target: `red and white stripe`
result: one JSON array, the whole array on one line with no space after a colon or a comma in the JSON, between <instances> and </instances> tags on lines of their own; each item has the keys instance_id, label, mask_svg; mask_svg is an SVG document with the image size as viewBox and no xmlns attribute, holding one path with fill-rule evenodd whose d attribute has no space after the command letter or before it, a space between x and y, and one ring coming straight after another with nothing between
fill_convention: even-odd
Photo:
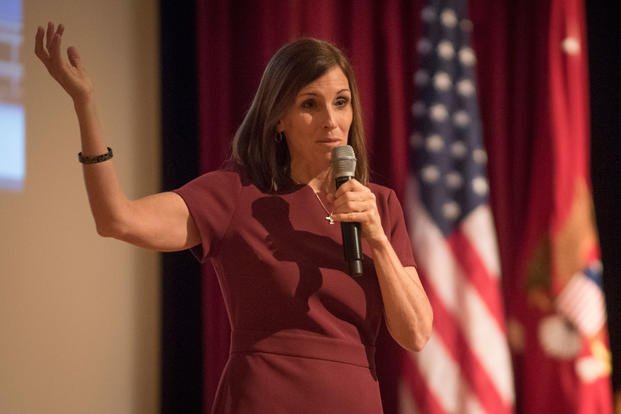
<instances>
[{"instance_id":1,"label":"red and white stripe","mask_svg":"<svg viewBox=\"0 0 621 414\"><path fill-rule=\"evenodd\" d=\"M491 214L487 206L479 207L466 218L460 228L448 238L444 237L417 199L418 192L415 180L411 178L408 184L408 213L413 245L419 270L434 311L434 331L431 340L420 353L412 354L405 362L402 392L412 394L400 396L403 402L402 413L409 413L405 407L408 403L411 411L424 413L487 413L500 414L513 412L514 398L513 379L505 328L500 286L498 256Z\"/></svg>"},{"instance_id":2,"label":"red and white stripe","mask_svg":"<svg viewBox=\"0 0 621 414\"><path fill-rule=\"evenodd\" d=\"M602 291L598 285L581 272L577 272L569 281L556 299L556 304L558 311L574 324L582 335L593 336L599 332L604 326L606 322L605 300Z\"/></svg>"}]
</instances>

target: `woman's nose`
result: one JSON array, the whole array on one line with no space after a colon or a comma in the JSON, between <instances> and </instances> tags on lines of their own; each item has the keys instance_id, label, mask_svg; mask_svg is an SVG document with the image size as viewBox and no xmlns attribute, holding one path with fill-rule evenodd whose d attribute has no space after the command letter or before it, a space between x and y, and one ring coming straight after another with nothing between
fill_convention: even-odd
<instances>
[{"instance_id":1,"label":"woman's nose","mask_svg":"<svg viewBox=\"0 0 621 414\"><path fill-rule=\"evenodd\" d=\"M337 127L334 110L330 108L326 108L325 113L326 118L325 119L324 124L324 128L330 130L331 130Z\"/></svg>"}]
</instances>

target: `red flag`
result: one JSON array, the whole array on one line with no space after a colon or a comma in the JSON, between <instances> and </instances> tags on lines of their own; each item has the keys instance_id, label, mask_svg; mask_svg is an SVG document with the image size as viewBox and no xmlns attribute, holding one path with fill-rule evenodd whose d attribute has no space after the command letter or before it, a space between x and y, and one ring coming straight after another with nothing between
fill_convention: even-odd
<instances>
[{"instance_id":1,"label":"red flag","mask_svg":"<svg viewBox=\"0 0 621 414\"><path fill-rule=\"evenodd\" d=\"M613 412L610 379L611 364L607 338L604 299L601 287L601 266L589 184L589 121L586 34L583 0L551 0L548 24L538 40L539 56L543 56L539 74L546 86L533 94L539 93L533 168L531 172L530 203L519 272L523 277L512 297L510 312L514 317L509 324L512 348L516 351L519 382L517 386L520 412L531 414L556 412L586 414L605 414Z\"/></svg>"},{"instance_id":2,"label":"red flag","mask_svg":"<svg viewBox=\"0 0 621 414\"><path fill-rule=\"evenodd\" d=\"M467 2L463 0L430 2L422 9L423 34L418 43L419 69L415 76L417 101L412 106L415 129L411 139L412 166L407 206L413 244L420 273L434 311L434 329L431 339L422 352L408 355L405 362L401 394L401 413L479 413L500 414L513 412L514 392L501 296L500 271L494 228L488 203L488 183L486 173L486 155L482 141L475 81L475 55L470 46L471 23L467 17Z\"/></svg>"}]
</instances>

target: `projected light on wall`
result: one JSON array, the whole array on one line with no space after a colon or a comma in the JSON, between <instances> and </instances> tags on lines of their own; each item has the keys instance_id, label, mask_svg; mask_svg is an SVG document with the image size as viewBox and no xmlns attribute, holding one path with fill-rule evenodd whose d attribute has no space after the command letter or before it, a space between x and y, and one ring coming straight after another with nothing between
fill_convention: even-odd
<instances>
[{"instance_id":1,"label":"projected light on wall","mask_svg":"<svg viewBox=\"0 0 621 414\"><path fill-rule=\"evenodd\" d=\"M21 0L0 0L0 189L17 190L22 190L25 173L25 127L24 110L22 102L22 90L23 66L21 62L22 28L22 9Z\"/></svg>"}]
</instances>

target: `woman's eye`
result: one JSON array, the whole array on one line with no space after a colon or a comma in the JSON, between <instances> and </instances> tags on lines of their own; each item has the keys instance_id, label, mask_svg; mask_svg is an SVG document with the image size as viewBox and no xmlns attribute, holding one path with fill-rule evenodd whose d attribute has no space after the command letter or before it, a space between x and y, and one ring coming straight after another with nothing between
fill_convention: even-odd
<instances>
[{"instance_id":1,"label":"woman's eye","mask_svg":"<svg viewBox=\"0 0 621 414\"><path fill-rule=\"evenodd\" d=\"M342 107L347 106L347 105L349 102L349 98L345 97L338 97L336 101L336 106L338 107Z\"/></svg>"},{"instance_id":2,"label":"woman's eye","mask_svg":"<svg viewBox=\"0 0 621 414\"><path fill-rule=\"evenodd\" d=\"M310 99L302 102L302 108L307 109L311 109L315 107L316 106L314 100Z\"/></svg>"}]
</instances>

